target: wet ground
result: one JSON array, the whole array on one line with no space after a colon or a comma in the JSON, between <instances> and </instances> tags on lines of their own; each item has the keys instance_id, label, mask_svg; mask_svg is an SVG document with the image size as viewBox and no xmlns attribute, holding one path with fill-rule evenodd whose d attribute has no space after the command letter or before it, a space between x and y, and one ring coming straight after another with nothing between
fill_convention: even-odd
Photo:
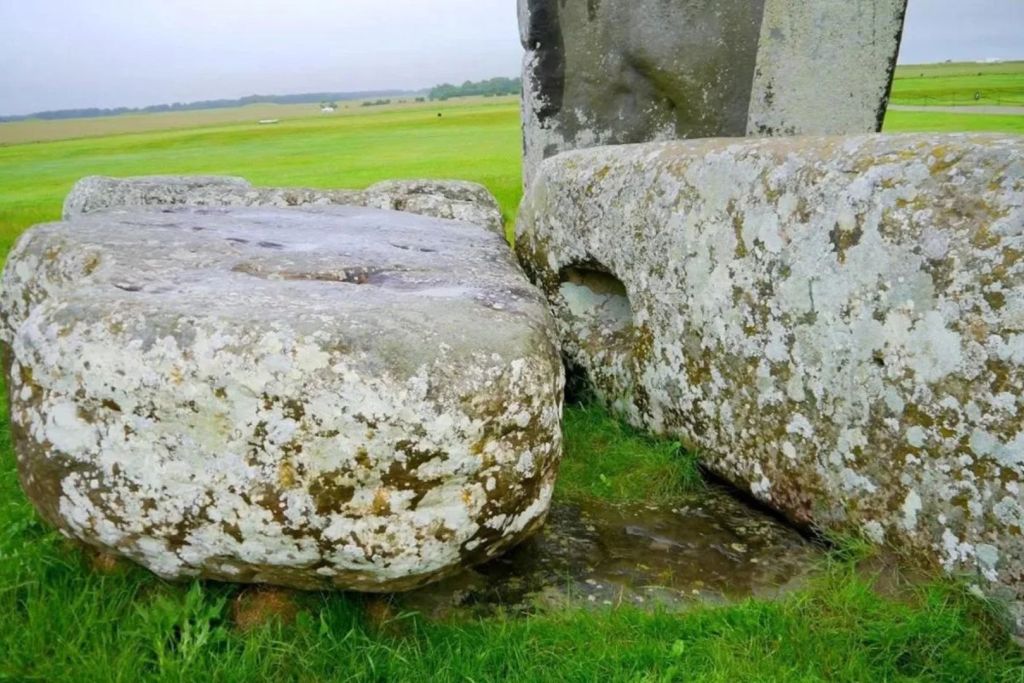
<instances>
[{"instance_id":1,"label":"wet ground","mask_svg":"<svg viewBox=\"0 0 1024 683\"><path fill-rule=\"evenodd\" d=\"M577 606L609 607L627 604L676 610L702 603L718 604L750 597L773 598L800 585L818 566L824 550L775 519L752 509L717 488L709 488L670 508L590 502L583 504L556 503L544 531L503 558L433 586L395 597L396 606L403 610L414 610L434 619L485 616L501 612L521 614L553 608Z\"/></svg>"}]
</instances>

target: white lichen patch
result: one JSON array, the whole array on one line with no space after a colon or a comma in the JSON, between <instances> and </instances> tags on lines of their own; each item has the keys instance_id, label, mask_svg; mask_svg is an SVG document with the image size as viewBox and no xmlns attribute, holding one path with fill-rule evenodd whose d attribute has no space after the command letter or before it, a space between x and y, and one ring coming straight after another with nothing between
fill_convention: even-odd
<instances>
[{"instance_id":1,"label":"white lichen patch","mask_svg":"<svg viewBox=\"0 0 1024 683\"><path fill-rule=\"evenodd\" d=\"M1008 583L1024 598L1024 515L1019 484L1024 475L1024 344L1024 138L977 135L916 135L675 142L568 152L544 163L521 211L516 245L523 264L549 295L567 358L590 377L598 395L638 426L675 436L698 450L709 467L801 522L852 532L914 552L954 571L966 571ZM595 328L563 297L563 273L584 263L622 281L634 323L611 344L594 344Z\"/></svg>"},{"instance_id":2,"label":"white lichen patch","mask_svg":"<svg viewBox=\"0 0 1024 683\"><path fill-rule=\"evenodd\" d=\"M376 591L409 589L497 555L535 530L547 512L561 448L562 369L544 299L521 275L500 236L473 226L374 209L125 209L35 228L25 235L8 258L0 301L0 337L9 350L8 382L22 484L44 517L70 536L125 556L168 578L192 577Z\"/></svg>"}]
</instances>

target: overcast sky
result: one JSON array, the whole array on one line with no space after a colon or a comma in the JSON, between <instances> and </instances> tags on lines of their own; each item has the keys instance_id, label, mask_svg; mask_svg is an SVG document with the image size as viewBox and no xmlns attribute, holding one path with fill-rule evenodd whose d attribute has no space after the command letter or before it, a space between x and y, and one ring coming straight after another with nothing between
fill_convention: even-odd
<instances>
[{"instance_id":1,"label":"overcast sky","mask_svg":"<svg viewBox=\"0 0 1024 683\"><path fill-rule=\"evenodd\" d=\"M0 114L20 114L49 109L131 106L266 94L406 88L417 89L443 82L518 74L520 61L515 0L0 0ZM1024 58L1024 0L911 0L902 58L904 64L949 59Z\"/></svg>"}]
</instances>

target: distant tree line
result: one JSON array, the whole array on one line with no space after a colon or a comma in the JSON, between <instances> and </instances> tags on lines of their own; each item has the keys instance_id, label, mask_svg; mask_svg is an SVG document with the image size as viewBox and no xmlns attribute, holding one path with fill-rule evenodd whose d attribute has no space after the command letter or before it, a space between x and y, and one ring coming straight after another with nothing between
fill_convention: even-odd
<instances>
[{"instance_id":1,"label":"distant tree line","mask_svg":"<svg viewBox=\"0 0 1024 683\"><path fill-rule=\"evenodd\" d=\"M104 117L121 115L189 111L224 108L232 108L255 104L320 104L356 100L377 100L370 107L388 103L392 97L421 95L423 93L400 90L382 90L378 91L305 93L290 95L253 95L236 99L221 99L157 105L144 107L84 108L44 111L26 115L0 116L0 123L32 119L51 120ZM519 95L521 91L521 79L499 77L477 82L467 81L460 86L445 83L432 88L426 96L431 100L446 100L457 97L476 96L491 97L509 95ZM425 100L421 97L416 97L417 103Z\"/></svg>"},{"instance_id":2,"label":"distant tree line","mask_svg":"<svg viewBox=\"0 0 1024 683\"><path fill-rule=\"evenodd\" d=\"M384 90L378 91L327 93L309 93L290 95L256 95L235 99L223 99L156 105L138 108L123 107L113 108L88 108L47 111L21 116L0 116L0 122L8 122L31 119L54 120L77 118L91 118L121 115L202 110L206 109L231 108L255 104L315 104L319 103L407 95L412 93L400 90Z\"/></svg>"},{"instance_id":3,"label":"distant tree line","mask_svg":"<svg viewBox=\"0 0 1024 683\"><path fill-rule=\"evenodd\" d=\"M429 99L442 101L457 97L478 96L491 97L509 95L520 95L522 88L521 78L507 78L499 77L477 82L467 81L460 86L449 84L441 84L431 89L429 93Z\"/></svg>"}]
</instances>

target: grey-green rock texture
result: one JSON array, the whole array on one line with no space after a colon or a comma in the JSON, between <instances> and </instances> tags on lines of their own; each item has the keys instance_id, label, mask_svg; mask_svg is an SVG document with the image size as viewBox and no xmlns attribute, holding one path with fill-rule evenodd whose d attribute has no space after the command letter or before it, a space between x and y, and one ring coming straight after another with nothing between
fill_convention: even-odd
<instances>
[{"instance_id":1,"label":"grey-green rock texture","mask_svg":"<svg viewBox=\"0 0 1024 683\"><path fill-rule=\"evenodd\" d=\"M504 222L498 202L486 188L476 183L454 180L392 180L375 184L364 190L342 190L295 188L272 188L256 187L243 178L224 176L148 176L124 178L95 176L81 179L65 199L63 215L65 221L81 215L109 208L159 206L248 207L290 207L343 205L395 210L433 217L472 223L504 235Z\"/></svg>"},{"instance_id":2,"label":"grey-green rock texture","mask_svg":"<svg viewBox=\"0 0 1024 683\"><path fill-rule=\"evenodd\" d=\"M526 615L540 611L589 608L604 610L624 605L654 611L683 611L702 604L719 606L755 598L769 601L789 595L819 572L824 560L824 549L764 512L755 511L720 488L713 486L677 497L672 505L612 504L598 500L583 500L572 503L556 500L544 528L531 539L487 565L399 597L396 601L399 610L416 612L434 619L469 619L502 615Z\"/></svg>"},{"instance_id":3,"label":"grey-green rock texture","mask_svg":"<svg viewBox=\"0 0 1024 683\"><path fill-rule=\"evenodd\" d=\"M569 149L664 140L730 136L870 133L881 129L899 46L907 0L523 0L519 0L521 38L525 49L523 114L525 183L528 188L539 161Z\"/></svg>"},{"instance_id":4,"label":"grey-green rock texture","mask_svg":"<svg viewBox=\"0 0 1024 683\"><path fill-rule=\"evenodd\" d=\"M1024 278L1024 138L981 135L866 136L847 138L820 137L656 143L568 152L544 163L520 213L517 250L532 279L544 289L556 315L564 353L575 368L587 374L599 397L639 427L681 438L700 453L709 468L800 523L864 535L1024 596Z\"/></svg>"},{"instance_id":5,"label":"grey-green rock texture","mask_svg":"<svg viewBox=\"0 0 1024 683\"><path fill-rule=\"evenodd\" d=\"M165 578L197 577L298 587L388 591L410 589L494 557L531 534L546 517L561 449L562 365L545 300L524 278L502 237L470 224L365 208L173 208L113 209L33 228L23 235L7 259L0 296L0 340L4 345L13 434L21 484L44 518L69 536L140 563Z\"/></svg>"}]
</instances>

